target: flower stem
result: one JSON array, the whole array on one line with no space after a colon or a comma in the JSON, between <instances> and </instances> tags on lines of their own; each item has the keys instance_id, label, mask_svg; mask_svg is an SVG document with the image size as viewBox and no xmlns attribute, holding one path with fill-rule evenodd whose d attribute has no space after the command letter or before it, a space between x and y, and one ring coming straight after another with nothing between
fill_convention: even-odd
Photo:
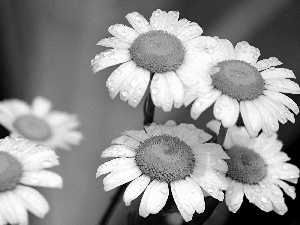
<instances>
[{"instance_id":1,"label":"flower stem","mask_svg":"<svg viewBox=\"0 0 300 225\"><path fill-rule=\"evenodd\" d=\"M120 200L124 191L127 186L125 183L124 185L120 186L115 193L112 198L110 204L106 210L102 218L99 223L99 225L104 225L108 224L109 220L112 215L113 212ZM151 124L153 122L154 116L155 107L152 100L150 90L149 90L145 99L143 111L144 115L144 126ZM154 74L152 72L150 75L150 83L152 79Z\"/></svg>"},{"instance_id":2,"label":"flower stem","mask_svg":"<svg viewBox=\"0 0 300 225\"><path fill-rule=\"evenodd\" d=\"M210 217L219 204L219 201L212 197L206 197L205 200L205 211L190 222L184 224L189 225L201 225L205 223ZM221 124L219 129L219 133L216 138L211 140L216 141L216 143L221 145L222 146L223 146L227 132L227 128L226 128Z\"/></svg>"}]
</instances>

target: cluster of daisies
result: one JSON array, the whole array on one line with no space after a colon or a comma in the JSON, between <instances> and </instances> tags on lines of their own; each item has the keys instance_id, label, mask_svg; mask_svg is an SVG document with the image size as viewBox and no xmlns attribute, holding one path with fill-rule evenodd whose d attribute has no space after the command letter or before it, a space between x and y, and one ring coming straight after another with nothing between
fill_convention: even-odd
<instances>
[{"instance_id":1,"label":"cluster of daisies","mask_svg":"<svg viewBox=\"0 0 300 225\"><path fill-rule=\"evenodd\" d=\"M201 36L203 30L198 24L184 19L179 19L179 13L174 11L167 12L156 9L152 14L149 22L136 11L125 16L133 28L121 24L111 25L107 31L114 36L100 40L99 45L112 48L95 56L91 63L95 72L114 65L121 64L107 79L106 85L112 99L119 93L122 100L127 101L130 106L135 107L140 103L146 92L150 95L155 106L167 111L192 104L190 114L195 121L207 108L214 104L213 113L216 119L206 125L217 134L221 125L228 130L223 146L208 142L212 136L191 124L177 124L171 120L162 125L152 123L140 131L130 130L123 132L122 136L112 141L112 146L102 151L102 157L116 157L98 167L97 176L109 173L103 180L104 190L108 191L129 182L123 198L126 205L130 205L132 201L144 192L140 202L139 213L143 217L158 213L164 206L169 196L169 188L180 213L185 221L191 221L195 212L202 213L205 209L204 196L208 195L221 201L225 198L229 210L235 212L240 208L244 196L262 210L268 212L273 210L282 216L287 210L282 190L293 199L296 195L294 187L287 183L296 183L299 176L299 168L287 162L290 158L281 149L283 144L276 138L280 123L285 124L288 120L294 123L294 114L300 113L297 104L283 93L300 94L299 85L289 79L296 77L291 70L275 67L282 64L276 57L257 61L260 54L258 49L243 41L234 46L230 41L216 37ZM240 114L245 127L235 126Z\"/></svg>"},{"instance_id":2,"label":"cluster of daisies","mask_svg":"<svg viewBox=\"0 0 300 225\"><path fill-rule=\"evenodd\" d=\"M0 125L8 130L10 135L0 140L0 225L11 224L28 225L28 215L27 210L37 216L43 218L49 210L49 205L46 199L36 190L29 186L38 186L52 188L62 188L63 180L61 176L53 172L45 169L59 165L58 156L55 151L58 149L70 150L70 145L79 145L83 137L82 133L76 130L79 126L79 122L76 116L60 111L55 111L51 109L52 105L50 101L42 97L36 97L33 101L32 106L21 100L16 99L0 101Z\"/></svg>"}]
</instances>

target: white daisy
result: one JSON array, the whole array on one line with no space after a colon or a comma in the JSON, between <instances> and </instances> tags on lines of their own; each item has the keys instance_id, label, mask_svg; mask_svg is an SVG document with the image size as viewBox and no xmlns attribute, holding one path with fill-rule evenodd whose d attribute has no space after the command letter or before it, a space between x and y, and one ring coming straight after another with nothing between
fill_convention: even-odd
<instances>
[{"instance_id":1,"label":"white daisy","mask_svg":"<svg viewBox=\"0 0 300 225\"><path fill-rule=\"evenodd\" d=\"M10 224L27 225L28 223L28 217L27 210L39 217L43 218L49 210L49 205L45 198L37 191L29 186L39 186L53 188L62 188L62 179L58 174L44 169L59 165L58 157L54 151L47 147L37 145L23 138L11 138L7 137L4 139L0 139L0 225Z\"/></svg>"},{"instance_id":2,"label":"white daisy","mask_svg":"<svg viewBox=\"0 0 300 225\"><path fill-rule=\"evenodd\" d=\"M164 207L169 195L169 186L178 209L185 221L190 221L195 212L202 213L205 207L203 191L204 192L221 201L224 197L222 190L226 190L227 184L224 175L227 170L227 165L223 159L228 159L220 145L212 143L203 143L210 139L210 135L190 124L181 124L177 126L174 121L168 121L164 126L160 125L152 124L141 131L125 131L122 136L116 139L112 142L112 146L103 151L102 157L119 157L101 165L97 171L97 177L103 174L110 173L103 180L104 186L104 190L108 191L131 181L126 190L123 197L124 201L127 206L145 190L140 204L139 213L141 216L146 217L150 214L156 214Z\"/></svg>"},{"instance_id":3,"label":"white daisy","mask_svg":"<svg viewBox=\"0 0 300 225\"><path fill-rule=\"evenodd\" d=\"M228 129L226 138L224 143L224 147L230 159L226 161L228 165L228 169L226 177L228 179L229 185L225 195L225 201L230 211L235 212L239 209L242 203L244 195L250 202L254 204L262 210L268 212L273 210L282 216L288 209L285 203L282 190L293 199L296 197L295 188L285 182L297 183L299 176L299 168L287 162L290 159L286 153L280 151L282 147L282 142L277 139L277 135L275 132L272 137L267 137L263 132L257 138L251 138L244 127L239 127L233 126ZM218 134L220 122L214 120L208 123L208 127Z\"/></svg>"},{"instance_id":4,"label":"white daisy","mask_svg":"<svg viewBox=\"0 0 300 225\"><path fill-rule=\"evenodd\" d=\"M194 83L194 79L201 68L198 63L196 55L193 50L194 42L199 38L203 31L201 27L196 23L183 19L178 20L180 13L173 11L166 12L158 9L152 13L149 23L143 16L136 12L129 13L126 17L133 29L127 26L119 24L111 26L108 31L115 37L102 39L98 44L104 46L113 48L95 56L91 63L93 67L93 71L97 72L107 67L122 63L110 76L106 83L112 99L120 92L120 98L129 103L132 107L136 107L141 100L147 88L152 75L153 77L150 88L153 101L156 106L161 107L165 111L171 111L173 104L177 109L183 104L184 92L184 85ZM206 77L209 83L209 76Z\"/></svg>"},{"instance_id":5,"label":"white daisy","mask_svg":"<svg viewBox=\"0 0 300 225\"><path fill-rule=\"evenodd\" d=\"M207 58L207 60L198 63L203 64L210 64L210 69L211 83L203 90L202 88L190 86L186 94L185 101L186 106L195 100L191 109L191 117L197 119L201 113L214 103L214 115L216 119L220 120L225 127L233 126L236 122L240 112L247 130L252 137L256 137L261 129L268 136L270 136L280 128L278 121L284 124L289 120L294 123L294 116L288 109L292 110L296 114L300 113L297 105L291 98L279 92L288 93L299 94L300 90L299 85L287 78L295 78L293 71L283 68L276 68L274 67L282 64L277 58L273 57L256 62L260 54L258 49L251 46L245 41L238 43L235 48L228 40L209 37L201 37L201 41L195 44L195 48L203 58ZM203 78L201 74L200 80Z\"/></svg>"},{"instance_id":6,"label":"white daisy","mask_svg":"<svg viewBox=\"0 0 300 225\"><path fill-rule=\"evenodd\" d=\"M40 144L53 148L61 148L66 150L70 150L70 145L78 145L81 141L83 137L81 132L74 130L79 126L79 122L76 116L63 112L51 110L52 105L50 101L42 97L36 97L33 101L32 106L21 100L13 99L0 102L0 124L10 131L12 137L21 136L34 142Z\"/></svg>"}]
</instances>

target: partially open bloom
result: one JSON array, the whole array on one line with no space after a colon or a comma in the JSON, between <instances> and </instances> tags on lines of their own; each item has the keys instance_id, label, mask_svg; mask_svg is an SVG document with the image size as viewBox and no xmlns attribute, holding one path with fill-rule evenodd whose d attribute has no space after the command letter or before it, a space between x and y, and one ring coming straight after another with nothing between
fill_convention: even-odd
<instances>
[{"instance_id":1,"label":"partially open bloom","mask_svg":"<svg viewBox=\"0 0 300 225\"><path fill-rule=\"evenodd\" d=\"M70 150L70 145L78 145L82 139L82 133L75 130L79 125L79 122L76 116L63 112L50 110L52 106L50 101L42 97L36 97L33 101L32 106L25 102L17 99L7 100L0 102L0 124L10 131L12 137L21 136L34 142L40 144L53 148L61 148L66 150Z\"/></svg>"},{"instance_id":2,"label":"partially open bloom","mask_svg":"<svg viewBox=\"0 0 300 225\"><path fill-rule=\"evenodd\" d=\"M185 221L190 221L195 211L199 213L203 212L205 207L203 190L216 199L223 200L224 196L222 190L225 190L227 186L226 180L223 174L227 171L227 165L223 159L228 159L220 145L212 143L203 143L210 139L210 135L190 124L181 124L177 126L174 121L168 121L164 126L160 125L152 124L141 131L125 131L122 136L116 139L112 143L113 145L103 151L102 157L118 157L101 165L97 171L97 177L103 174L110 173L103 180L104 186L104 190L108 191L131 181L126 190L123 198L126 205L130 205L132 200L136 198L145 190L140 204L139 213L141 216L146 217L150 214L156 214L164 207L169 195L169 186L170 184L172 194L178 209Z\"/></svg>"},{"instance_id":3,"label":"partially open bloom","mask_svg":"<svg viewBox=\"0 0 300 225\"><path fill-rule=\"evenodd\" d=\"M282 147L282 142L277 139L277 133L268 138L263 132L257 138L251 138L244 127L239 127L233 126L228 129L226 138L224 143L224 147L230 159L226 161L228 165L228 170L226 175L229 185L225 195L225 201L230 211L235 212L239 209L243 201L244 194L249 201L254 204L262 210L268 212L273 210L282 216L288 210L285 203L282 190L293 199L296 197L295 188L285 182L297 183L299 176L299 168L287 162L290 159L285 152L280 151ZM220 125L219 121L212 121L208 123L208 127L217 133Z\"/></svg>"},{"instance_id":4,"label":"partially open bloom","mask_svg":"<svg viewBox=\"0 0 300 225\"><path fill-rule=\"evenodd\" d=\"M47 147L37 145L23 138L11 138L7 137L0 140L0 225L10 224L27 225L28 223L28 217L27 210L39 217L43 218L49 210L49 205L45 198L37 191L29 186L39 186L53 188L62 188L62 178L56 173L44 169L59 165L58 157L54 151Z\"/></svg>"},{"instance_id":5,"label":"partially open bloom","mask_svg":"<svg viewBox=\"0 0 300 225\"><path fill-rule=\"evenodd\" d=\"M150 23L141 15L137 12L129 13L126 17L133 29L127 26L119 24L111 26L108 31L115 37L102 39L98 44L104 46L113 48L95 56L91 63L93 67L93 71L97 72L107 67L122 63L110 76L106 83L112 99L120 92L120 98L129 103L132 107L136 107L141 100L147 88L151 78L150 73L154 75L150 85L152 99L155 105L162 108L165 111L171 111L173 104L177 109L183 104L184 92L184 85L192 82L199 72L199 64L193 48L195 40L203 33L202 28L196 23L183 19L178 20L180 13L173 11L166 12L159 10L154 11L150 19Z\"/></svg>"},{"instance_id":6,"label":"partially open bloom","mask_svg":"<svg viewBox=\"0 0 300 225\"><path fill-rule=\"evenodd\" d=\"M276 68L274 67L282 64L277 58L273 57L258 61L257 60L260 54L259 50L244 41L239 43L234 47L228 40L209 37L203 37L196 47L203 56L203 58L211 58L199 64L204 64L208 62L210 65L209 73L211 78L211 84L204 90L190 86L185 98L185 106L195 100L191 109L191 117L197 119L201 113L214 103L214 115L216 119L221 120L223 126L228 127L234 125L238 118L240 112L247 130L252 137L256 137L261 129L269 137L280 128L278 121L284 124L289 120L294 123L294 116L289 109L296 114L300 113L297 105L291 98L279 92L288 93L299 94L300 90L299 85L287 78L295 78L293 71L283 68ZM200 79L203 79L201 74Z\"/></svg>"}]
</instances>

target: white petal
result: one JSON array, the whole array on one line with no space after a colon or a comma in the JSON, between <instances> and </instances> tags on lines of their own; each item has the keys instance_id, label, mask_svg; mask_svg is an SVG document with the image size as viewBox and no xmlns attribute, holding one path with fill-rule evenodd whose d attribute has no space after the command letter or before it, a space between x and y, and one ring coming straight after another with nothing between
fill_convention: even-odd
<instances>
[{"instance_id":1,"label":"white petal","mask_svg":"<svg viewBox=\"0 0 300 225\"><path fill-rule=\"evenodd\" d=\"M154 183L154 186L152 187L148 197L147 206L147 211L152 214L155 214L159 212L164 206L165 205L168 198L169 194L168 184L166 182L162 182L157 180L153 180L152 183Z\"/></svg>"},{"instance_id":2,"label":"white petal","mask_svg":"<svg viewBox=\"0 0 300 225\"><path fill-rule=\"evenodd\" d=\"M110 147L109 147L102 152L101 157L105 157L103 158L110 157L134 157L135 155L136 154L134 150L128 147L121 145L114 145Z\"/></svg>"},{"instance_id":3,"label":"white petal","mask_svg":"<svg viewBox=\"0 0 300 225\"><path fill-rule=\"evenodd\" d=\"M28 216L26 208L24 206L22 199L19 198L15 193L16 192L7 192L7 198L13 208L14 213L15 217L15 218L18 222L16 223L19 225L27 225L28 223ZM11 223L14 223L12 222L8 221Z\"/></svg>"},{"instance_id":4,"label":"white petal","mask_svg":"<svg viewBox=\"0 0 300 225\"><path fill-rule=\"evenodd\" d=\"M186 19L180 19L180 20L176 22L174 27L173 28L170 32L172 34L177 36L182 30L190 25L190 21L189 21Z\"/></svg>"},{"instance_id":5,"label":"white petal","mask_svg":"<svg viewBox=\"0 0 300 225\"><path fill-rule=\"evenodd\" d=\"M221 120L224 127L234 126L237 121L239 114L239 105L236 99L231 98L226 95L221 95L217 100L214 106L214 115L216 119Z\"/></svg>"},{"instance_id":6,"label":"white petal","mask_svg":"<svg viewBox=\"0 0 300 225\"><path fill-rule=\"evenodd\" d=\"M143 175L137 178L129 184L124 193L123 198L124 201L126 206L127 206L131 205L131 201L137 198L147 187L150 182L150 177L146 176L147 175Z\"/></svg>"},{"instance_id":7,"label":"white petal","mask_svg":"<svg viewBox=\"0 0 300 225\"><path fill-rule=\"evenodd\" d=\"M256 106L252 101L241 101L240 104L240 109L244 124L251 137L256 137L261 129L262 126L261 121L261 117L257 107Z\"/></svg>"},{"instance_id":8,"label":"white petal","mask_svg":"<svg viewBox=\"0 0 300 225\"><path fill-rule=\"evenodd\" d=\"M210 106L221 96L221 92L215 89L214 89L210 91L196 100L193 104L191 110L191 117L196 120L200 115L200 114L204 111Z\"/></svg>"},{"instance_id":9,"label":"white petal","mask_svg":"<svg viewBox=\"0 0 300 225\"><path fill-rule=\"evenodd\" d=\"M296 78L292 70L291 70L284 68L271 68L273 69L268 69L261 72L261 74L263 78L264 79L281 78Z\"/></svg>"},{"instance_id":10,"label":"white petal","mask_svg":"<svg viewBox=\"0 0 300 225\"><path fill-rule=\"evenodd\" d=\"M63 184L63 181L61 176L51 171L42 170L40 171L28 171L24 172L22 177L20 182L27 185L38 186L53 188L62 188Z\"/></svg>"},{"instance_id":11,"label":"white petal","mask_svg":"<svg viewBox=\"0 0 300 225\"><path fill-rule=\"evenodd\" d=\"M273 205L273 210L279 214L280 215L282 215L286 213L288 209L284 201L284 199L283 194L281 190L276 184L270 183L268 186L268 187L270 191L268 192L269 196L270 199Z\"/></svg>"},{"instance_id":12,"label":"white petal","mask_svg":"<svg viewBox=\"0 0 300 225\"><path fill-rule=\"evenodd\" d=\"M151 94L154 105L158 107L162 107L162 109L166 112L170 111L172 108L173 102L173 98L172 93L170 89L171 88L168 83L166 78L166 74L163 74L155 73L151 83Z\"/></svg>"},{"instance_id":13,"label":"white petal","mask_svg":"<svg viewBox=\"0 0 300 225\"><path fill-rule=\"evenodd\" d=\"M108 32L119 39L126 42L130 44L133 43L133 42L139 35L135 30L125 25L120 24L116 24L109 27Z\"/></svg>"},{"instance_id":14,"label":"white petal","mask_svg":"<svg viewBox=\"0 0 300 225\"><path fill-rule=\"evenodd\" d=\"M264 159L267 165L268 164L283 163L290 160L290 156L289 158L288 155L284 152L278 152L275 156L266 158L267 159Z\"/></svg>"},{"instance_id":15,"label":"white petal","mask_svg":"<svg viewBox=\"0 0 300 225\"><path fill-rule=\"evenodd\" d=\"M187 203L184 197L184 190L182 189L181 182L185 182L181 180L176 180L178 181L171 182L171 189L173 197L178 209L181 214L183 218L186 222L191 221L194 213L194 211L192 207L188 201Z\"/></svg>"},{"instance_id":16,"label":"white petal","mask_svg":"<svg viewBox=\"0 0 300 225\"><path fill-rule=\"evenodd\" d=\"M239 183L240 182L231 181L230 185L226 191L225 196L225 201L230 211L234 213L237 212L241 205L242 204L244 195L243 184Z\"/></svg>"},{"instance_id":17,"label":"white petal","mask_svg":"<svg viewBox=\"0 0 300 225\"><path fill-rule=\"evenodd\" d=\"M167 11L166 20L166 24L164 28L164 30L170 33L174 28L177 22L178 22L179 16L179 12L175 11L169 11L168 13Z\"/></svg>"},{"instance_id":18,"label":"white petal","mask_svg":"<svg viewBox=\"0 0 300 225\"><path fill-rule=\"evenodd\" d=\"M227 155L219 144L213 143L205 143L203 144L193 148L193 152L195 155L199 155L203 157L208 156L214 156L214 158L225 159L229 159L228 155Z\"/></svg>"},{"instance_id":19,"label":"white petal","mask_svg":"<svg viewBox=\"0 0 300 225\"><path fill-rule=\"evenodd\" d=\"M137 32L141 34L142 33L148 32L150 29L149 23L142 15L137 12L133 12L131 13L130 13L125 16L126 18L132 26Z\"/></svg>"},{"instance_id":20,"label":"white petal","mask_svg":"<svg viewBox=\"0 0 300 225\"><path fill-rule=\"evenodd\" d=\"M138 131L134 130L127 130L123 132L122 133L122 134L130 137L140 142L144 142L145 140L149 138L149 135L143 130Z\"/></svg>"},{"instance_id":21,"label":"white petal","mask_svg":"<svg viewBox=\"0 0 300 225\"><path fill-rule=\"evenodd\" d=\"M244 41L237 43L236 47L235 48L236 58L237 60L241 60L251 64L252 65L253 65L257 62L258 56L259 58L260 53L259 49L256 48L250 45L249 44L248 42Z\"/></svg>"},{"instance_id":22,"label":"white petal","mask_svg":"<svg viewBox=\"0 0 300 225\"><path fill-rule=\"evenodd\" d=\"M91 62L91 64L93 68L93 72L95 73L101 70L111 66L126 62L130 60L131 58L129 51L130 50L124 49L110 49L103 52L99 53L101 54L96 55L94 59Z\"/></svg>"},{"instance_id":23,"label":"white petal","mask_svg":"<svg viewBox=\"0 0 300 225\"><path fill-rule=\"evenodd\" d=\"M186 187L186 189L184 189L186 192L186 196L197 213L203 213L205 208L204 196L202 191L199 185L191 178L187 176L186 179L185 177L186 182L182 182Z\"/></svg>"},{"instance_id":24,"label":"white petal","mask_svg":"<svg viewBox=\"0 0 300 225\"><path fill-rule=\"evenodd\" d=\"M141 143L137 140L127 135L123 135L115 139L110 143L113 144L120 145L124 145L124 146L129 148L130 149L137 149L140 144Z\"/></svg>"},{"instance_id":25,"label":"white petal","mask_svg":"<svg viewBox=\"0 0 300 225\"><path fill-rule=\"evenodd\" d=\"M111 172L115 172L121 170L126 169L137 166L134 158L116 158L105 163L98 167L97 171L96 176L97 177L103 174L105 174Z\"/></svg>"},{"instance_id":26,"label":"white petal","mask_svg":"<svg viewBox=\"0 0 300 225\"><path fill-rule=\"evenodd\" d=\"M51 109L52 105L51 101L43 97L41 97L39 96L34 99L32 103L32 110L35 115L42 116L46 115Z\"/></svg>"},{"instance_id":27,"label":"white petal","mask_svg":"<svg viewBox=\"0 0 300 225\"><path fill-rule=\"evenodd\" d=\"M270 79L266 79L265 82L265 87L267 90L279 92L296 94L300 94L300 88L298 84L288 79L281 79L274 78Z\"/></svg>"},{"instance_id":28,"label":"white petal","mask_svg":"<svg viewBox=\"0 0 300 225\"><path fill-rule=\"evenodd\" d=\"M121 89L123 82L127 79L125 78L129 77L136 68L135 62L134 64L132 60L128 62L121 65L115 70L113 72L109 77L106 82L106 85L110 93L110 97L113 98L118 94Z\"/></svg>"},{"instance_id":29,"label":"white petal","mask_svg":"<svg viewBox=\"0 0 300 225\"><path fill-rule=\"evenodd\" d=\"M38 217L43 218L49 210L49 205L47 201L39 192L32 188L25 186L20 185L16 188L15 192L23 201L26 208L32 213Z\"/></svg>"},{"instance_id":30,"label":"white petal","mask_svg":"<svg viewBox=\"0 0 300 225\"><path fill-rule=\"evenodd\" d=\"M179 108L181 107L183 103L184 93L184 89L182 81L179 78L176 74L175 72L167 72L166 75L167 82L170 88L170 90L172 94L174 102L174 106L175 108Z\"/></svg>"},{"instance_id":31,"label":"white petal","mask_svg":"<svg viewBox=\"0 0 300 225\"><path fill-rule=\"evenodd\" d=\"M280 179L290 181L290 182L296 178L299 178L299 168L296 166L289 163L278 163L280 164L276 164L268 165L268 171L269 175L275 179ZM296 181L295 183L297 183Z\"/></svg>"},{"instance_id":32,"label":"white petal","mask_svg":"<svg viewBox=\"0 0 300 225\"><path fill-rule=\"evenodd\" d=\"M155 124L157 123L152 123L151 125L147 126L144 127L145 130L150 137L160 135L162 134L162 132L161 128L157 125Z\"/></svg>"},{"instance_id":33,"label":"white petal","mask_svg":"<svg viewBox=\"0 0 300 225\"><path fill-rule=\"evenodd\" d=\"M244 189L245 195L249 201L249 202L254 204L262 210L266 212L270 212L273 208L272 204L269 198L268 193L269 192L268 188L263 188L259 185L244 185Z\"/></svg>"},{"instance_id":34,"label":"white petal","mask_svg":"<svg viewBox=\"0 0 300 225\"><path fill-rule=\"evenodd\" d=\"M224 143L224 147L228 149L234 146L242 146L248 148L249 142L251 139L245 127L230 127L227 132L227 135ZM227 143L228 140L228 145Z\"/></svg>"},{"instance_id":35,"label":"white petal","mask_svg":"<svg viewBox=\"0 0 300 225\"><path fill-rule=\"evenodd\" d=\"M293 199L295 199L296 198L295 187L289 185L285 182L277 179L272 181L274 182L273 183L277 184L278 185L283 189L285 193Z\"/></svg>"},{"instance_id":36,"label":"white petal","mask_svg":"<svg viewBox=\"0 0 300 225\"><path fill-rule=\"evenodd\" d=\"M28 216L26 211L25 210L26 215L23 215L25 218L20 218L21 214L24 214L24 210L23 212L24 207L18 202L16 198L11 198L12 193L8 192L5 192L0 195L0 203L1 201L0 208L0 212L5 220L6 220L8 224L18 224L20 223L24 225L27 225L24 220L25 219L28 221ZM23 207L23 209L20 208ZM5 225L7 223L3 224Z\"/></svg>"},{"instance_id":37,"label":"white petal","mask_svg":"<svg viewBox=\"0 0 300 225\"><path fill-rule=\"evenodd\" d=\"M181 32L177 33L177 37L183 42L189 41L190 40L199 36L203 33L203 29L196 23L193 22L191 23L180 31Z\"/></svg>"},{"instance_id":38,"label":"white petal","mask_svg":"<svg viewBox=\"0 0 300 225\"><path fill-rule=\"evenodd\" d=\"M267 96L272 99L280 102L290 109L296 114L300 113L299 112L299 109L297 105L292 99L285 95L281 93L267 90L265 90L264 93Z\"/></svg>"},{"instance_id":39,"label":"white petal","mask_svg":"<svg viewBox=\"0 0 300 225\"><path fill-rule=\"evenodd\" d=\"M112 190L113 189L121 185L131 181L135 179L141 175L142 173L137 166L135 167L134 167L126 169L119 171L113 172L109 174L103 179L104 189L106 191Z\"/></svg>"},{"instance_id":40,"label":"white petal","mask_svg":"<svg viewBox=\"0 0 300 225\"><path fill-rule=\"evenodd\" d=\"M264 59L259 61L254 65L259 71L270 68L270 67L274 67L282 64L282 62L281 62L275 57L271 57L268 59Z\"/></svg>"},{"instance_id":41,"label":"white petal","mask_svg":"<svg viewBox=\"0 0 300 225\"><path fill-rule=\"evenodd\" d=\"M107 37L109 38L105 38L101 40L96 44L98 45L108 47L120 49L129 49L131 45L129 43L125 42L124 42L118 38L114 37Z\"/></svg>"},{"instance_id":42,"label":"white petal","mask_svg":"<svg viewBox=\"0 0 300 225\"><path fill-rule=\"evenodd\" d=\"M156 182L153 182L156 180L153 180L148 186L145 191L142 197L139 208L139 215L145 218L146 217L151 213L148 210L148 206L149 196L153 187L155 186Z\"/></svg>"},{"instance_id":43,"label":"white petal","mask_svg":"<svg viewBox=\"0 0 300 225\"><path fill-rule=\"evenodd\" d=\"M128 103L130 106L135 107L139 104L143 97L147 89L150 79L150 71L142 69L141 69L139 74L136 74L137 80L135 80L131 81L130 86L135 88L129 98Z\"/></svg>"}]
</instances>

